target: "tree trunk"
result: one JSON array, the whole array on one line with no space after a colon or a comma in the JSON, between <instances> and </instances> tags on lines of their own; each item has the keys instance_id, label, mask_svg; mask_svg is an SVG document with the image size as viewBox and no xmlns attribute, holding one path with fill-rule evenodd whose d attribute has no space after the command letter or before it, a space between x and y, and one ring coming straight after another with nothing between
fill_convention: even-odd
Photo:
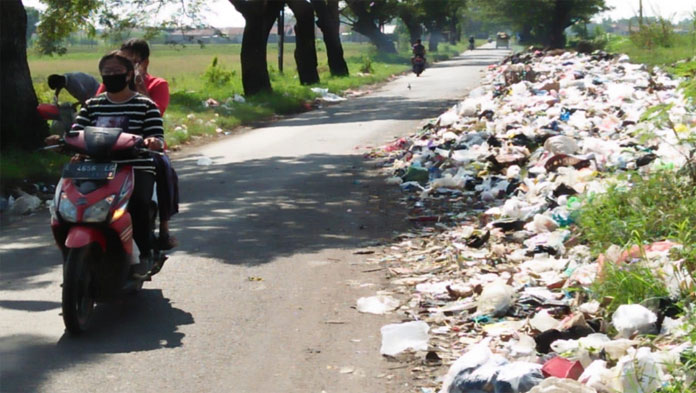
<instances>
[{"instance_id":1,"label":"tree trunk","mask_svg":"<svg viewBox=\"0 0 696 393\"><path fill-rule=\"evenodd\" d=\"M396 49L394 43L384 34L380 31L378 27L371 22L362 20L358 20L353 27L355 31L367 37L379 52L392 53L396 53Z\"/></svg>"},{"instance_id":2,"label":"tree trunk","mask_svg":"<svg viewBox=\"0 0 696 393\"><path fill-rule=\"evenodd\" d=\"M29 150L42 146L43 140L48 134L48 125L38 114L36 109L38 102L33 86L27 61L26 46L26 39L27 15L21 0L0 0L0 51L2 58L0 77L0 147L4 150L14 147Z\"/></svg>"},{"instance_id":3,"label":"tree trunk","mask_svg":"<svg viewBox=\"0 0 696 393\"><path fill-rule=\"evenodd\" d=\"M528 24L524 24L526 25L523 25L520 31L520 35L519 40L521 44L526 44L532 42L532 26Z\"/></svg>"},{"instance_id":4,"label":"tree trunk","mask_svg":"<svg viewBox=\"0 0 696 393\"><path fill-rule=\"evenodd\" d=\"M311 4L304 0L287 0L287 3L294 15L296 20L295 30L296 36L296 46L294 55L301 84L305 85L319 83L319 76L317 70L317 58L315 40L314 13Z\"/></svg>"},{"instance_id":5,"label":"tree trunk","mask_svg":"<svg viewBox=\"0 0 696 393\"><path fill-rule=\"evenodd\" d=\"M419 38L420 40L423 33L423 29L419 19L410 12L406 11L400 14L400 18L403 22L409 32L410 42L413 45Z\"/></svg>"},{"instance_id":6,"label":"tree trunk","mask_svg":"<svg viewBox=\"0 0 696 393\"><path fill-rule=\"evenodd\" d=\"M443 37L441 31L436 28L432 28L434 29L429 29L430 34L429 41L429 46L428 51L431 52L436 52L438 49L439 42L441 42Z\"/></svg>"},{"instance_id":7,"label":"tree trunk","mask_svg":"<svg viewBox=\"0 0 696 393\"><path fill-rule=\"evenodd\" d=\"M553 13L553 18L549 21L550 25L549 27L550 31L548 44L552 48L564 48L566 43L566 38L564 32L566 28L570 25L570 12L573 5L566 0L555 0L555 3Z\"/></svg>"},{"instance_id":8,"label":"tree trunk","mask_svg":"<svg viewBox=\"0 0 696 393\"><path fill-rule=\"evenodd\" d=\"M457 30L459 22L459 18L457 16L453 15L450 18L449 25L450 23L449 30L449 43L452 44L456 44L458 41Z\"/></svg>"},{"instance_id":9,"label":"tree trunk","mask_svg":"<svg viewBox=\"0 0 696 393\"><path fill-rule=\"evenodd\" d=\"M272 92L268 70L267 57L267 43L270 31L281 9L284 5L284 1L229 0L244 17L246 22L243 35L241 52L242 80L245 95L249 96L264 92Z\"/></svg>"},{"instance_id":10,"label":"tree trunk","mask_svg":"<svg viewBox=\"0 0 696 393\"><path fill-rule=\"evenodd\" d=\"M338 0L311 0L317 17L317 26L322 30L323 38L326 47L328 63L330 70L332 76L349 76L349 71L344 56L340 35L340 24L338 4Z\"/></svg>"},{"instance_id":11,"label":"tree trunk","mask_svg":"<svg viewBox=\"0 0 696 393\"><path fill-rule=\"evenodd\" d=\"M375 24L375 19L365 7L366 2L355 0L346 2L355 15L357 19L352 26L354 31L366 36L371 42L371 43L377 47L378 51L388 53L397 53L396 48L392 40L387 36L381 32L377 24Z\"/></svg>"}]
</instances>

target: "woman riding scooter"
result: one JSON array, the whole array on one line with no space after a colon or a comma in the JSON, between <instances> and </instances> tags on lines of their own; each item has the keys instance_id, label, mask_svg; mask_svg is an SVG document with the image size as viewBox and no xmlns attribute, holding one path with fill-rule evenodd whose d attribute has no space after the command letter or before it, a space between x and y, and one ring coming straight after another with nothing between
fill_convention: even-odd
<instances>
[{"instance_id":1,"label":"woman riding scooter","mask_svg":"<svg viewBox=\"0 0 696 393\"><path fill-rule=\"evenodd\" d=\"M129 59L113 51L101 58L99 66L106 92L88 100L78 114L71 130L76 131L83 130L86 126L119 127L125 132L143 136L145 145L151 150L162 151L164 144L163 120L157 105L149 98L134 90L134 66ZM152 256L149 251L152 247L149 229L148 211L155 180L155 167L136 170L134 190L129 206L133 224L133 237L140 251L140 266L152 266ZM141 274L146 272L135 272Z\"/></svg>"}]
</instances>

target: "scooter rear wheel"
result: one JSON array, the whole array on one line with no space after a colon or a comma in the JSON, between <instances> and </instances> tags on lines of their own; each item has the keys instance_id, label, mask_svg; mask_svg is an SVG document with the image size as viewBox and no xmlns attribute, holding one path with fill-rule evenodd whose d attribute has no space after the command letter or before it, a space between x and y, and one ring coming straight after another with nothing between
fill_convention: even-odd
<instances>
[{"instance_id":1,"label":"scooter rear wheel","mask_svg":"<svg viewBox=\"0 0 696 393\"><path fill-rule=\"evenodd\" d=\"M87 330L95 306L95 302L91 290L92 275L89 266L90 251L88 246L83 248L70 250L64 266L64 273L62 293L62 314L65 326L68 333L75 335L79 334Z\"/></svg>"}]
</instances>

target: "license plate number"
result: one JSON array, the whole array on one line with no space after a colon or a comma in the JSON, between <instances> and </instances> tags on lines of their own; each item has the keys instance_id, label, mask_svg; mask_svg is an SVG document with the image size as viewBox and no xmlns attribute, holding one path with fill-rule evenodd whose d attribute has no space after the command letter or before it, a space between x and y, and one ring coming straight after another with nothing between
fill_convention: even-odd
<instances>
[{"instance_id":1,"label":"license plate number","mask_svg":"<svg viewBox=\"0 0 696 393\"><path fill-rule=\"evenodd\" d=\"M67 163L63 169L62 176L63 178L82 179L113 179L115 175L117 167L116 163L90 163L83 162L79 163Z\"/></svg>"}]
</instances>

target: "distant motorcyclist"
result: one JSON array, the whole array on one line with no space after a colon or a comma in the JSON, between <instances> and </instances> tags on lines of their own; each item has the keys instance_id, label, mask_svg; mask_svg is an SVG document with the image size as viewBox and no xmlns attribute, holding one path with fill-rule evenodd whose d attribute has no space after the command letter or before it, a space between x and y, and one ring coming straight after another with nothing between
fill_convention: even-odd
<instances>
[{"instance_id":1,"label":"distant motorcyclist","mask_svg":"<svg viewBox=\"0 0 696 393\"><path fill-rule=\"evenodd\" d=\"M413 66L413 71L418 77L422 73L425 68L425 48L422 44L419 38L412 47L413 57L411 58L412 68Z\"/></svg>"},{"instance_id":2,"label":"distant motorcyclist","mask_svg":"<svg viewBox=\"0 0 696 393\"><path fill-rule=\"evenodd\" d=\"M418 39L414 45L413 43L412 49L413 55L417 57L423 57L424 59L426 51L425 48L422 44L420 39Z\"/></svg>"}]
</instances>

